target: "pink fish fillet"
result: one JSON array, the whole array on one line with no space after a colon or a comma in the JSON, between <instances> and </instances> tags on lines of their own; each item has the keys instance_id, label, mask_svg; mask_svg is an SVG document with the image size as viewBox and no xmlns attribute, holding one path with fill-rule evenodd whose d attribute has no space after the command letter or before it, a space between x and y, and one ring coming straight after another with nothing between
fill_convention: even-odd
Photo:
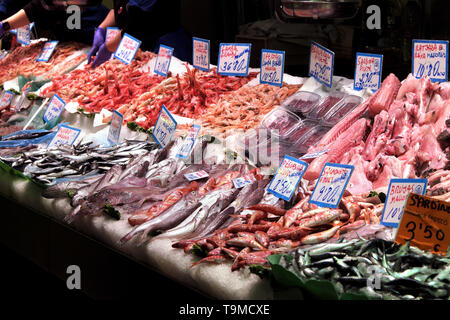
<instances>
[{"instance_id":1,"label":"pink fish fillet","mask_svg":"<svg viewBox=\"0 0 450 320\"><path fill-rule=\"evenodd\" d=\"M348 184L347 189L352 195L358 195L366 193L372 191L372 183L367 179L365 171L365 167L366 163L362 157L359 153L355 153L352 158L349 164L353 165L355 168Z\"/></svg>"},{"instance_id":2,"label":"pink fish fillet","mask_svg":"<svg viewBox=\"0 0 450 320\"><path fill-rule=\"evenodd\" d=\"M387 110L390 106L397 94L401 85L400 81L394 74L390 74L383 82L379 90L378 91L376 96L373 101L369 106L369 115L374 116L378 114L383 110Z\"/></svg>"},{"instance_id":3,"label":"pink fish fillet","mask_svg":"<svg viewBox=\"0 0 450 320\"><path fill-rule=\"evenodd\" d=\"M383 109L379 114L375 116L373 127L371 132L366 141L366 145L363 154L364 160L368 161L372 161L377 155L385 146L387 142L391 137L395 119L390 117L388 113Z\"/></svg>"}]
</instances>

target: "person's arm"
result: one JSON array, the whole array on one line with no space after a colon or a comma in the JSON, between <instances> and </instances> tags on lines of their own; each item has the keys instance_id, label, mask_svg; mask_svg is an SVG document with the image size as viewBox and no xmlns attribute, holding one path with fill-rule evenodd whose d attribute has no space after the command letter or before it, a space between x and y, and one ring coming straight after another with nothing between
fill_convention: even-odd
<instances>
[{"instance_id":1,"label":"person's arm","mask_svg":"<svg viewBox=\"0 0 450 320\"><path fill-rule=\"evenodd\" d=\"M22 8L21 10L12 16L2 21L2 23L4 26L6 22L9 23L10 29L15 29L30 24L30 22L24 10Z\"/></svg>"},{"instance_id":2,"label":"person's arm","mask_svg":"<svg viewBox=\"0 0 450 320\"><path fill-rule=\"evenodd\" d=\"M99 26L101 28L105 30L106 30L107 27L110 27L115 26L116 23L115 22L114 10L110 10L110 11L104 20Z\"/></svg>"}]
</instances>

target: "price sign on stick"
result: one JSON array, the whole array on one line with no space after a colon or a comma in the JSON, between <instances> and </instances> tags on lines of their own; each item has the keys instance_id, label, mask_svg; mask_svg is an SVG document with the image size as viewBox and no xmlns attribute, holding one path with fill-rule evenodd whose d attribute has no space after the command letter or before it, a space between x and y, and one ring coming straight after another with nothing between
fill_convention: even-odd
<instances>
[{"instance_id":1,"label":"price sign on stick","mask_svg":"<svg viewBox=\"0 0 450 320\"><path fill-rule=\"evenodd\" d=\"M186 174L184 175L187 180L191 181L197 180L205 178L209 176L207 172L203 170L202 170L195 172Z\"/></svg>"},{"instance_id":2,"label":"price sign on stick","mask_svg":"<svg viewBox=\"0 0 450 320\"><path fill-rule=\"evenodd\" d=\"M315 42L311 42L310 54L309 69L309 76L314 77L318 81L323 84L331 88L332 86L332 82L334 66L334 59L335 53Z\"/></svg>"},{"instance_id":3,"label":"price sign on stick","mask_svg":"<svg viewBox=\"0 0 450 320\"><path fill-rule=\"evenodd\" d=\"M283 51L267 50L263 49L261 55L260 81L260 83L265 83L281 87L283 82L284 64L285 52Z\"/></svg>"},{"instance_id":4,"label":"price sign on stick","mask_svg":"<svg viewBox=\"0 0 450 320\"><path fill-rule=\"evenodd\" d=\"M193 66L198 69L201 70L205 71L209 71L210 67L210 41L204 39L193 37Z\"/></svg>"},{"instance_id":5,"label":"price sign on stick","mask_svg":"<svg viewBox=\"0 0 450 320\"><path fill-rule=\"evenodd\" d=\"M58 41L49 41L45 43L43 48L40 53L36 59L36 61L40 61L47 62L50 58L54 51L58 43Z\"/></svg>"},{"instance_id":6,"label":"price sign on stick","mask_svg":"<svg viewBox=\"0 0 450 320\"><path fill-rule=\"evenodd\" d=\"M253 174L249 174L232 180L235 188L239 189L254 182L256 180Z\"/></svg>"},{"instance_id":7,"label":"price sign on stick","mask_svg":"<svg viewBox=\"0 0 450 320\"><path fill-rule=\"evenodd\" d=\"M166 77L169 71L170 64L173 52L174 49L170 47L164 45L160 45L160 46L158 54L156 61L154 70L156 74Z\"/></svg>"},{"instance_id":8,"label":"price sign on stick","mask_svg":"<svg viewBox=\"0 0 450 320\"><path fill-rule=\"evenodd\" d=\"M302 160L307 159L313 159L318 157L328 152L330 150L328 149L324 150L321 150L314 153L306 154L299 158Z\"/></svg>"},{"instance_id":9,"label":"price sign on stick","mask_svg":"<svg viewBox=\"0 0 450 320\"><path fill-rule=\"evenodd\" d=\"M425 194L427 183L427 179L391 179L390 182L382 216L380 222L380 224L391 227L398 227L400 221L403 213L407 198L409 193L413 192L417 194Z\"/></svg>"},{"instance_id":10,"label":"price sign on stick","mask_svg":"<svg viewBox=\"0 0 450 320\"><path fill-rule=\"evenodd\" d=\"M105 42L107 42L111 40L116 37L117 34L120 34L120 29L116 27L107 27L106 29Z\"/></svg>"},{"instance_id":11,"label":"price sign on stick","mask_svg":"<svg viewBox=\"0 0 450 320\"><path fill-rule=\"evenodd\" d=\"M63 110L65 105L65 102L56 94L55 94L50 101L44 114L43 118L45 122L48 122L54 119L59 117Z\"/></svg>"},{"instance_id":12,"label":"price sign on stick","mask_svg":"<svg viewBox=\"0 0 450 320\"><path fill-rule=\"evenodd\" d=\"M31 89L31 87L29 87L23 90L18 102L17 103L15 107L15 111L20 111L24 103L27 96Z\"/></svg>"},{"instance_id":13,"label":"price sign on stick","mask_svg":"<svg viewBox=\"0 0 450 320\"><path fill-rule=\"evenodd\" d=\"M12 100L14 96L14 93L10 91L4 91L4 92L1 98L0 103L0 110L2 110L9 106L10 105Z\"/></svg>"},{"instance_id":14,"label":"price sign on stick","mask_svg":"<svg viewBox=\"0 0 450 320\"><path fill-rule=\"evenodd\" d=\"M248 72L250 56L251 48L251 44L233 43L221 43L219 48L218 71L221 75L238 76L247 76Z\"/></svg>"},{"instance_id":15,"label":"price sign on stick","mask_svg":"<svg viewBox=\"0 0 450 320\"><path fill-rule=\"evenodd\" d=\"M156 123L153 130L152 135L155 141L159 144L162 149L170 142L175 131L177 126L177 123L174 118L167 109L164 105L162 107Z\"/></svg>"},{"instance_id":16,"label":"price sign on stick","mask_svg":"<svg viewBox=\"0 0 450 320\"><path fill-rule=\"evenodd\" d=\"M186 159L189 155L194 145L195 141L197 138L201 128L201 126L197 125L193 125L191 128L180 149L176 156L183 159Z\"/></svg>"},{"instance_id":17,"label":"price sign on stick","mask_svg":"<svg viewBox=\"0 0 450 320\"><path fill-rule=\"evenodd\" d=\"M367 88L375 91L379 89L381 82L382 75L382 71L383 55L363 53L358 52L356 55L355 71L354 80L354 90L361 90Z\"/></svg>"},{"instance_id":18,"label":"price sign on stick","mask_svg":"<svg viewBox=\"0 0 450 320\"><path fill-rule=\"evenodd\" d=\"M31 34L31 30L34 25L34 22L31 23L23 27L17 28L17 40L20 44L24 45L28 45L30 44Z\"/></svg>"},{"instance_id":19,"label":"price sign on stick","mask_svg":"<svg viewBox=\"0 0 450 320\"><path fill-rule=\"evenodd\" d=\"M135 55L141 44L141 41L137 39L126 33L125 33L121 40L120 44L119 45L114 54L114 57L127 65L131 63L134 58Z\"/></svg>"},{"instance_id":20,"label":"price sign on stick","mask_svg":"<svg viewBox=\"0 0 450 320\"><path fill-rule=\"evenodd\" d=\"M450 202L441 201L431 197L410 193L408 197L402 218L396 235L395 242L403 244L409 241L411 245L415 246L424 250L428 250L439 254L446 255L450 241Z\"/></svg>"},{"instance_id":21,"label":"price sign on stick","mask_svg":"<svg viewBox=\"0 0 450 320\"><path fill-rule=\"evenodd\" d=\"M117 144L119 141L123 120L123 115L117 111L115 109L113 112L107 140L112 144Z\"/></svg>"},{"instance_id":22,"label":"price sign on stick","mask_svg":"<svg viewBox=\"0 0 450 320\"><path fill-rule=\"evenodd\" d=\"M317 182L314 190L310 198L309 202L317 205L321 207L337 208L345 190L354 169L354 166L341 164L330 163L326 163Z\"/></svg>"},{"instance_id":23,"label":"price sign on stick","mask_svg":"<svg viewBox=\"0 0 450 320\"><path fill-rule=\"evenodd\" d=\"M417 78L422 78L423 76L427 76L434 82L446 82L448 78L448 57L449 41L431 40L413 40L412 57L412 74Z\"/></svg>"},{"instance_id":24,"label":"price sign on stick","mask_svg":"<svg viewBox=\"0 0 450 320\"><path fill-rule=\"evenodd\" d=\"M308 165L307 163L287 155L285 155L277 171L268 188L269 192L284 200L289 201L291 198L296 188Z\"/></svg>"},{"instance_id":25,"label":"price sign on stick","mask_svg":"<svg viewBox=\"0 0 450 320\"><path fill-rule=\"evenodd\" d=\"M55 147L59 145L62 145L67 144L72 145L77 138L81 131L80 129L75 128L64 125L60 125L60 126L55 136L48 145L47 148Z\"/></svg>"}]
</instances>

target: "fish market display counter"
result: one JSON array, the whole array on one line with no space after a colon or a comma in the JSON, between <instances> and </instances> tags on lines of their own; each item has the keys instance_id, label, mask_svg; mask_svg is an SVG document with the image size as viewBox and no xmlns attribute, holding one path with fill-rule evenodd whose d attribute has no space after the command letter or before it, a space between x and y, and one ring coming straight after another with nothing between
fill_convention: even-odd
<instances>
[{"instance_id":1,"label":"fish market display counter","mask_svg":"<svg viewBox=\"0 0 450 320\"><path fill-rule=\"evenodd\" d=\"M192 255L187 255L181 250L172 248L170 240L156 239L145 245L139 246L133 240L122 246L117 241L130 230L126 219L117 221L105 216L79 218L70 226L63 221L64 216L70 212L71 207L67 199L52 200L41 197L41 187L31 182L0 169L0 196L5 199L2 205L2 218L5 228L0 239L3 244L14 249L51 272L64 279L68 277L66 270L69 265L79 265L83 276L89 279L89 283L82 281L82 289L91 292L103 291L100 295L104 297L109 295L119 281L140 281L125 268L111 281L86 274L92 271L100 274L106 270L101 267L117 270L111 263L110 257L101 250L103 244L116 251L179 283L210 297L220 299L274 299L274 293L267 279L261 279L246 268L236 272L231 272L230 263L216 265L203 264L190 268L195 259ZM68 243L69 233L79 233L89 236L75 235L75 239ZM34 213L27 216L21 213L27 209ZM52 222L59 227L51 227Z\"/></svg>"}]
</instances>

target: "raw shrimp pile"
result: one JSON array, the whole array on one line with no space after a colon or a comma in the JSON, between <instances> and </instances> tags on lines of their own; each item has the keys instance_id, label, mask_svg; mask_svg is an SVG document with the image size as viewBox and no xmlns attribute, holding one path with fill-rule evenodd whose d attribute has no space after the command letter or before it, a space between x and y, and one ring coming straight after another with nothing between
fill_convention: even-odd
<instances>
[{"instance_id":1,"label":"raw shrimp pile","mask_svg":"<svg viewBox=\"0 0 450 320\"><path fill-rule=\"evenodd\" d=\"M34 67L36 66L36 59L45 43L43 42L39 42L26 46L21 46L17 47L2 60L0 62L0 83L3 83L12 79L16 78L19 74L21 70Z\"/></svg>"},{"instance_id":2,"label":"raw shrimp pile","mask_svg":"<svg viewBox=\"0 0 450 320\"><path fill-rule=\"evenodd\" d=\"M181 116L195 119L201 117L208 110L210 106L214 105L224 93L234 91L240 88L255 77L257 73L251 73L245 77L236 77L222 76L216 73L215 68L209 72L203 72L196 69L192 70L186 64L187 72L183 75L169 78L140 97L133 104L123 106L118 110L123 113L126 121L134 121L143 128L147 129L154 125L159 114L162 105L164 105L170 112Z\"/></svg>"}]
</instances>

